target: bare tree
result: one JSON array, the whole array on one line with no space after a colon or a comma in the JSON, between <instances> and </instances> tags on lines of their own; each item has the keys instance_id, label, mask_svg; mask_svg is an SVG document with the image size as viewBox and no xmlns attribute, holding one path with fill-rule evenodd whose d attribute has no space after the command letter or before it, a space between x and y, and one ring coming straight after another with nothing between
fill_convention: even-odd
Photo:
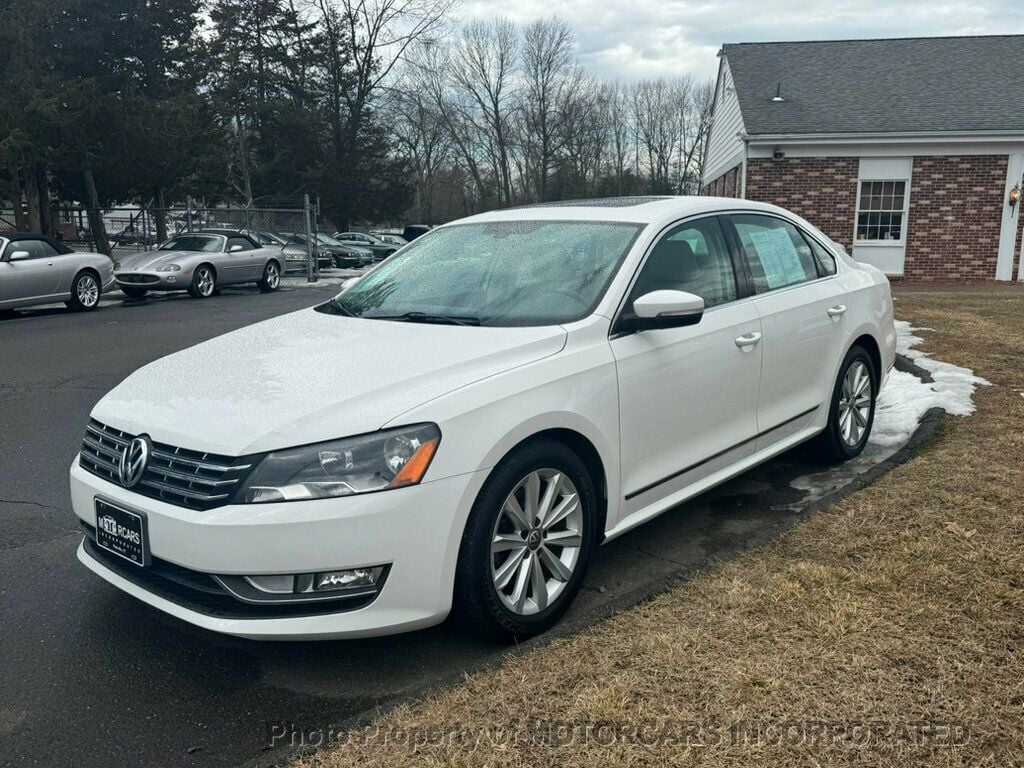
<instances>
[{"instance_id":1,"label":"bare tree","mask_svg":"<svg viewBox=\"0 0 1024 768\"><path fill-rule=\"evenodd\" d=\"M513 135L511 120L514 107L514 79L518 41L514 23L505 17L488 22L473 21L463 29L461 42L451 61L451 74L455 88L468 103L459 110L460 118L478 126L485 140L484 147L496 178L498 206L509 205L513 200L511 142Z\"/></svg>"},{"instance_id":2,"label":"bare tree","mask_svg":"<svg viewBox=\"0 0 1024 768\"><path fill-rule=\"evenodd\" d=\"M524 165L533 196L542 201L547 199L548 181L551 171L570 138L564 129L570 97L583 81L583 74L575 62L575 35L564 21L554 18L536 21L526 27L523 34L522 59L523 97L522 101Z\"/></svg>"}]
</instances>

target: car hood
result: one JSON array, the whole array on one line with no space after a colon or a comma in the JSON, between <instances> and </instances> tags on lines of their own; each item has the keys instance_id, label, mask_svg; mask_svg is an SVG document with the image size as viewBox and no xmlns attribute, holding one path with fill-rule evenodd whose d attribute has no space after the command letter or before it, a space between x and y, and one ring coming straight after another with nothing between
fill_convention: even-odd
<instances>
[{"instance_id":1,"label":"car hood","mask_svg":"<svg viewBox=\"0 0 1024 768\"><path fill-rule=\"evenodd\" d=\"M118 258L122 271L133 270L151 270L163 265L171 263L181 264L185 261L201 255L214 256L212 253L202 254L186 251L150 251Z\"/></svg>"},{"instance_id":2,"label":"car hood","mask_svg":"<svg viewBox=\"0 0 1024 768\"><path fill-rule=\"evenodd\" d=\"M163 358L136 371L101 400L91 415L100 422L133 434L147 433L156 441L194 450L236 456L374 431L425 402L485 378L557 353L564 345L566 334L561 327L502 328L451 326L350 318L307 309L242 328Z\"/></svg>"}]
</instances>

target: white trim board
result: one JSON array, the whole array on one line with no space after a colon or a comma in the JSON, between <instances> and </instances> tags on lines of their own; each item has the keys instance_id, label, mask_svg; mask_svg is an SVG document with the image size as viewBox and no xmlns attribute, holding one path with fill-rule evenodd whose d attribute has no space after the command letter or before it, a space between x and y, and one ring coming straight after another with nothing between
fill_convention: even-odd
<instances>
[{"instance_id":1,"label":"white trim board","mask_svg":"<svg viewBox=\"0 0 1024 768\"><path fill-rule=\"evenodd\" d=\"M1017 184L1024 184L1024 152L1008 156L1007 178L1002 199L1002 215L999 245L995 278L1001 281L1011 281L1013 277L1013 266L1016 235L1020 220L1022 204L1011 207L1008 203L1009 191ZM1024 258L1022 258L1017 277L1018 280L1024 280Z\"/></svg>"}]
</instances>

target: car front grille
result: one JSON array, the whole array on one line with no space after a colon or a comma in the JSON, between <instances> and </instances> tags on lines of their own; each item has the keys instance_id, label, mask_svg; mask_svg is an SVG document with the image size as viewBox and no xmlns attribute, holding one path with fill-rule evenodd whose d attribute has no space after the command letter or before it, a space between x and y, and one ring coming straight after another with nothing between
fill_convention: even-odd
<instances>
[{"instance_id":1,"label":"car front grille","mask_svg":"<svg viewBox=\"0 0 1024 768\"><path fill-rule=\"evenodd\" d=\"M119 274L115 275L118 282L128 284L153 284L159 282L160 278L158 276L141 274Z\"/></svg>"},{"instance_id":2,"label":"car front grille","mask_svg":"<svg viewBox=\"0 0 1024 768\"><path fill-rule=\"evenodd\" d=\"M204 510L227 504L241 481L254 464L251 459L230 457L180 448L153 441L151 455L141 478L132 490L143 495L183 507ZM123 450L135 436L102 424L95 420L89 420L80 453L80 464L85 470L120 485L118 466Z\"/></svg>"}]
</instances>

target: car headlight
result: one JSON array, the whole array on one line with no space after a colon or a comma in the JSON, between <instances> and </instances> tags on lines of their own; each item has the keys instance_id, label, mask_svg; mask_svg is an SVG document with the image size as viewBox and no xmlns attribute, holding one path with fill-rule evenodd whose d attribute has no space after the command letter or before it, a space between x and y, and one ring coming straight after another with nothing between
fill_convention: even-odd
<instances>
[{"instance_id":1,"label":"car headlight","mask_svg":"<svg viewBox=\"0 0 1024 768\"><path fill-rule=\"evenodd\" d=\"M264 456L234 497L237 503L258 503L338 497L379 491L418 484L429 466L440 441L440 429L434 424L420 424L306 446L270 452Z\"/></svg>"},{"instance_id":2,"label":"car headlight","mask_svg":"<svg viewBox=\"0 0 1024 768\"><path fill-rule=\"evenodd\" d=\"M158 272L177 272L181 270L181 266L177 264L167 264L157 267L156 270Z\"/></svg>"}]
</instances>

